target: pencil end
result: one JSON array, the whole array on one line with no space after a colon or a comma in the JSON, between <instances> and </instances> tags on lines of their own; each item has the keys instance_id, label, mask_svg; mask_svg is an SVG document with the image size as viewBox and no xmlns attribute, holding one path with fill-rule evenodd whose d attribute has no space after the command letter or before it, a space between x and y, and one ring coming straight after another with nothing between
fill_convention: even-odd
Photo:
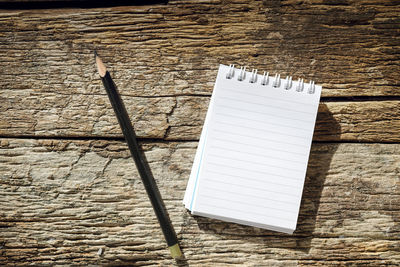
<instances>
[{"instance_id":1,"label":"pencil end","mask_svg":"<svg viewBox=\"0 0 400 267\"><path fill-rule=\"evenodd\" d=\"M169 248L172 258L177 259L183 258L182 257L182 253L180 249L179 245L178 243L174 245L169 247Z\"/></svg>"},{"instance_id":2,"label":"pencil end","mask_svg":"<svg viewBox=\"0 0 400 267\"><path fill-rule=\"evenodd\" d=\"M96 50L94 50L94 56L96 63L99 75L102 77L104 77L106 74L106 70L107 72L106 68L101 59L98 55Z\"/></svg>"}]
</instances>

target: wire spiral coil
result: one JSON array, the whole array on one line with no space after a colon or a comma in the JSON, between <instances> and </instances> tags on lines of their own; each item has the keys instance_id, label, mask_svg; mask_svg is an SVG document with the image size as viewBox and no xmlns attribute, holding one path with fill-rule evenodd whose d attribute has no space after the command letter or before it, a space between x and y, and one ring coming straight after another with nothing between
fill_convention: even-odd
<instances>
[{"instance_id":1,"label":"wire spiral coil","mask_svg":"<svg viewBox=\"0 0 400 267\"><path fill-rule=\"evenodd\" d=\"M287 76L283 84L283 88L286 90L290 90L293 87L292 76ZM260 84L264 86L269 85L270 79L269 72L264 72L261 78ZM276 74L272 79L272 87L279 88L281 87L281 81L280 74ZM237 81L244 81L246 77L246 67L241 66L239 70L239 74L237 77ZM304 91L304 79L299 78L294 89L298 92ZM249 80L250 83L257 83L258 76L257 73L257 69L252 69ZM233 64L231 64L227 73L226 76L227 79L233 79L235 75L235 68ZM315 94L315 82L311 80L307 89L307 93L311 94Z\"/></svg>"}]
</instances>

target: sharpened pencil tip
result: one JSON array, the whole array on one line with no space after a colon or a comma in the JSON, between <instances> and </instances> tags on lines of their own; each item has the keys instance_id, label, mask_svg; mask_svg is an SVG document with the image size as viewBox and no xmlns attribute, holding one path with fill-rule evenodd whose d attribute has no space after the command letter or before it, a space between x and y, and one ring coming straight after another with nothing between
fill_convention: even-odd
<instances>
[{"instance_id":1,"label":"sharpened pencil tip","mask_svg":"<svg viewBox=\"0 0 400 267\"><path fill-rule=\"evenodd\" d=\"M96 63L99 75L102 77L104 77L106 75L106 71L107 71L105 66L101 59L98 55L95 49L94 54Z\"/></svg>"}]
</instances>

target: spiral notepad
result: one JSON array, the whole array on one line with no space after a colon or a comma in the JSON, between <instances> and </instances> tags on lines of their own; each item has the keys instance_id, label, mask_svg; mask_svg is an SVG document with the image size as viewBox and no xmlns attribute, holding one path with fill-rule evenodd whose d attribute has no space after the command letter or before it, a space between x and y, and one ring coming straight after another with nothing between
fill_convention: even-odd
<instances>
[{"instance_id":1,"label":"spiral notepad","mask_svg":"<svg viewBox=\"0 0 400 267\"><path fill-rule=\"evenodd\" d=\"M217 77L184 198L184 204L193 214L292 234L296 227L307 166L319 101L322 88L312 82L306 83L301 79L293 82L291 77L282 80L278 74L271 78L267 72L261 75L255 70L248 72L243 68L237 69L232 66L220 65Z\"/></svg>"}]
</instances>

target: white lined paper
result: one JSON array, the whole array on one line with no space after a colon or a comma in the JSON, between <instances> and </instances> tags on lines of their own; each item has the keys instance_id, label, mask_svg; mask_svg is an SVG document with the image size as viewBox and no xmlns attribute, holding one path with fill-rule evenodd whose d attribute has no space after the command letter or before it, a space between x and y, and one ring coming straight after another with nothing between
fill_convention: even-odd
<instances>
[{"instance_id":1,"label":"white lined paper","mask_svg":"<svg viewBox=\"0 0 400 267\"><path fill-rule=\"evenodd\" d=\"M220 65L220 67L196 154L184 199L185 206L194 214L290 233L295 230L316 117L321 90L321 86L315 86L315 93L297 92L293 84L290 90L283 89L283 79L279 88L261 85L259 82L249 83L250 73L246 72L246 78L242 81L236 80L239 70L235 69L235 76L231 79L226 79L226 73L230 70L228 66ZM308 89L308 83L303 86ZM261 80L260 74L257 81Z\"/></svg>"}]
</instances>

